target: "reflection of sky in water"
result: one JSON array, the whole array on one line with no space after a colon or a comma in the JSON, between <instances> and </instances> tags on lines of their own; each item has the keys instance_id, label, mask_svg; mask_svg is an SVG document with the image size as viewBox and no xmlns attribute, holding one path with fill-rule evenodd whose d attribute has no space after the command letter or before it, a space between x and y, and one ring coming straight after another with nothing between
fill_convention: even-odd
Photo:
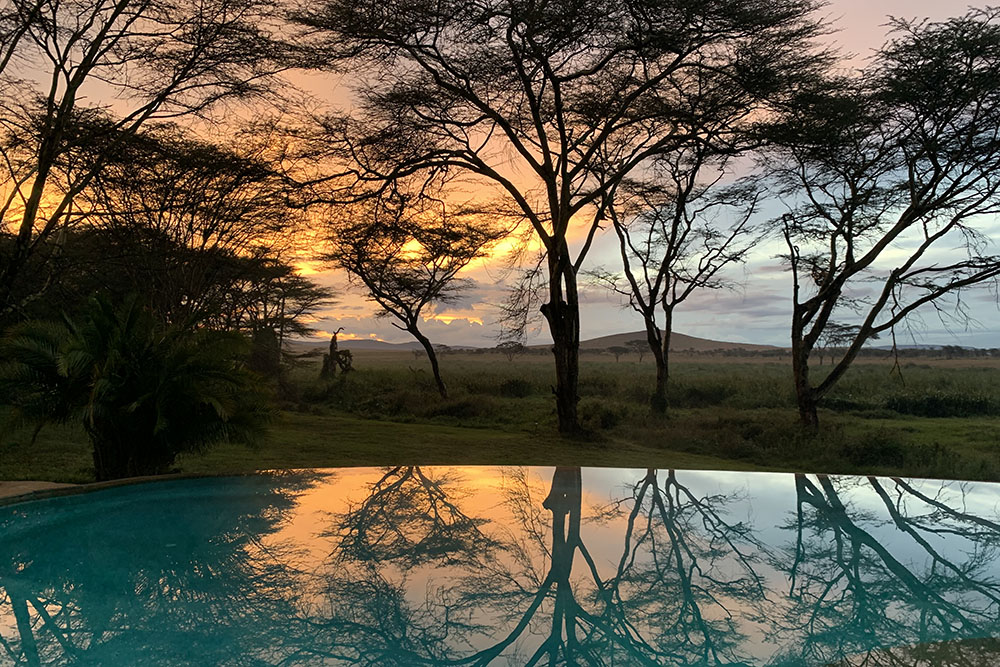
<instances>
[{"instance_id":1,"label":"reflection of sky in water","mask_svg":"<svg viewBox=\"0 0 1000 667\"><path fill-rule=\"evenodd\" d=\"M968 641L1000 635L1000 527L996 523L1000 487L989 484L750 473L600 469L411 467L395 469L358 469L155 483L8 507L0 510L0 664L428 664L569 664L765 665L888 664L966 664L967 651L997 657L996 648Z\"/></svg>"}]
</instances>

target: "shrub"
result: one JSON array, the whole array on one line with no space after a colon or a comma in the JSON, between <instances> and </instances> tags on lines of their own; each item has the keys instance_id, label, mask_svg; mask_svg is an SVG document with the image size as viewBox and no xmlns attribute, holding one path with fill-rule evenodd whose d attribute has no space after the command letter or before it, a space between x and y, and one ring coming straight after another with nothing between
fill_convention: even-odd
<instances>
[{"instance_id":1,"label":"shrub","mask_svg":"<svg viewBox=\"0 0 1000 667\"><path fill-rule=\"evenodd\" d=\"M431 404L426 410L422 411L422 415L428 417L448 417L460 420L468 420L492 416L495 411L495 407L491 401L484 400L480 398L462 398L446 400L436 404Z\"/></svg>"},{"instance_id":2,"label":"shrub","mask_svg":"<svg viewBox=\"0 0 1000 667\"><path fill-rule=\"evenodd\" d=\"M605 401L589 399L580 402L579 411L582 425L589 430L609 430L619 425L627 415L624 407Z\"/></svg>"},{"instance_id":3,"label":"shrub","mask_svg":"<svg viewBox=\"0 0 1000 667\"><path fill-rule=\"evenodd\" d=\"M534 388L531 382L520 378L511 378L501 382L498 389L499 396L510 398L524 398L529 396L534 392Z\"/></svg>"},{"instance_id":4,"label":"shrub","mask_svg":"<svg viewBox=\"0 0 1000 667\"><path fill-rule=\"evenodd\" d=\"M852 395L843 395L839 396L828 396L821 401L821 407L838 412L848 412L869 410L878 407L873 401L869 400L859 399Z\"/></svg>"},{"instance_id":5,"label":"shrub","mask_svg":"<svg viewBox=\"0 0 1000 667\"><path fill-rule=\"evenodd\" d=\"M47 421L64 422L79 416L91 442L96 478L102 480L166 472L179 453L198 450L221 440L253 441L270 414L254 376L242 367L247 354L246 341L236 334L184 330L159 324L131 298L117 309L103 299L93 299L80 325L68 320L64 326L47 323L29 322L14 328L4 341L0 371L0 396L21 418L41 424Z\"/></svg>"},{"instance_id":6,"label":"shrub","mask_svg":"<svg viewBox=\"0 0 1000 667\"><path fill-rule=\"evenodd\" d=\"M734 383L711 382L687 385L677 385L671 393L670 402L671 406L680 407L695 408L721 405L729 398L736 394L737 388Z\"/></svg>"},{"instance_id":7,"label":"shrub","mask_svg":"<svg viewBox=\"0 0 1000 667\"><path fill-rule=\"evenodd\" d=\"M855 466L862 468L882 467L901 468L907 463L907 453L905 447L884 433L876 433L860 440L843 444L841 448L841 454L846 461Z\"/></svg>"},{"instance_id":8,"label":"shrub","mask_svg":"<svg viewBox=\"0 0 1000 667\"><path fill-rule=\"evenodd\" d=\"M904 394L889 397L885 404L887 408L898 413L926 417L955 417L988 416L1000 414L1000 406L995 399L978 393L957 393L937 391L918 395Z\"/></svg>"}]
</instances>

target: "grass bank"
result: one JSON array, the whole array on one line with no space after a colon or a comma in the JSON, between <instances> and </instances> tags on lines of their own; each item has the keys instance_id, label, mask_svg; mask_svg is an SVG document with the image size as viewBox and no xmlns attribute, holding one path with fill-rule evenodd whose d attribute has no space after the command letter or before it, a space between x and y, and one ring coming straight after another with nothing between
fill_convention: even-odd
<instances>
[{"instance_id":1,"label":"grass bank","mask_svg":"<svg viewBox=\"0 0 1000 667\"><path fill-rule=\"evenodd\" d=\"M438 398L423 361L407 353L359 353L356 372L330 383L318 382L315 362L305 362L290 370L276 394L281 409L269 434L258 447L222 446L177 460L181 472L216 473L278 468L400 464L502 464L791 470L839 473L871 473L1000 481L1000 368L988 359L975 365L943 361L903 365L901 378L888 363L863 363L852 370L823 408L819 432L805 432L796 425L787 364L736 359L684 358L673 366L669 417L651 416L646 403L654 372L651 363L585 355L581 383L581 415L589 434L580 440L565 440L556 434L548 356L526 356L509 361L498 355L452 354L442 358L450 398ZM0 445L0 478L81 482L93 479L89 448L80 429L48 426L31 447L26 433L7 434Z\"/></svg>"}]
</instances>

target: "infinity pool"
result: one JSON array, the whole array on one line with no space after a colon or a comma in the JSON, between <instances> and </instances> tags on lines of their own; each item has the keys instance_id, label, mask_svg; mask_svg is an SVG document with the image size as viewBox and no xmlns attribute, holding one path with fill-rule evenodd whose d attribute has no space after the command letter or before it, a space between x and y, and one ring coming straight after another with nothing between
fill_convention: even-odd
<instances>
[{"instance_id":1,"label":"infinity pool","mask_svg":"<svg viewBox=\"0 0 1000 667\"><path fill-rule=\"evenodd\" d=\"M657 470L403 467L305 471L142 484L0 508L0 664L7 665L805 665L995 665L1000 657L1000 489L998 485L897 479Z\"/></svg>"}]
</instances>

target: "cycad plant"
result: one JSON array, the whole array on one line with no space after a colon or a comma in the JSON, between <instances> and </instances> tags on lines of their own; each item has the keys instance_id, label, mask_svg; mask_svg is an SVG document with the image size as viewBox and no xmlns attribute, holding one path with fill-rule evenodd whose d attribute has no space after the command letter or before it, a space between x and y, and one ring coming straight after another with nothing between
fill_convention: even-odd
<instances>
[{"instance_id":1,"label":"cycad plant","mask_svg":"<svg viewBox=\"0 0 1000 667\"><path fill-rule=\"evenodd\" d=\"M261 431L269 415L268 404L253 375L243 367L247 345L240 335L162 325L130 298L117 308L102 298L95 298L80 321L66 320L62 323L26 322L12 329L4 341L0 371L0 392L19 420L40 426L45 423L80 418L92 444L95 473L98 480L167 472L179 453L196 450L221 441L252 441Z\"/></svg>"}]
</instances>

